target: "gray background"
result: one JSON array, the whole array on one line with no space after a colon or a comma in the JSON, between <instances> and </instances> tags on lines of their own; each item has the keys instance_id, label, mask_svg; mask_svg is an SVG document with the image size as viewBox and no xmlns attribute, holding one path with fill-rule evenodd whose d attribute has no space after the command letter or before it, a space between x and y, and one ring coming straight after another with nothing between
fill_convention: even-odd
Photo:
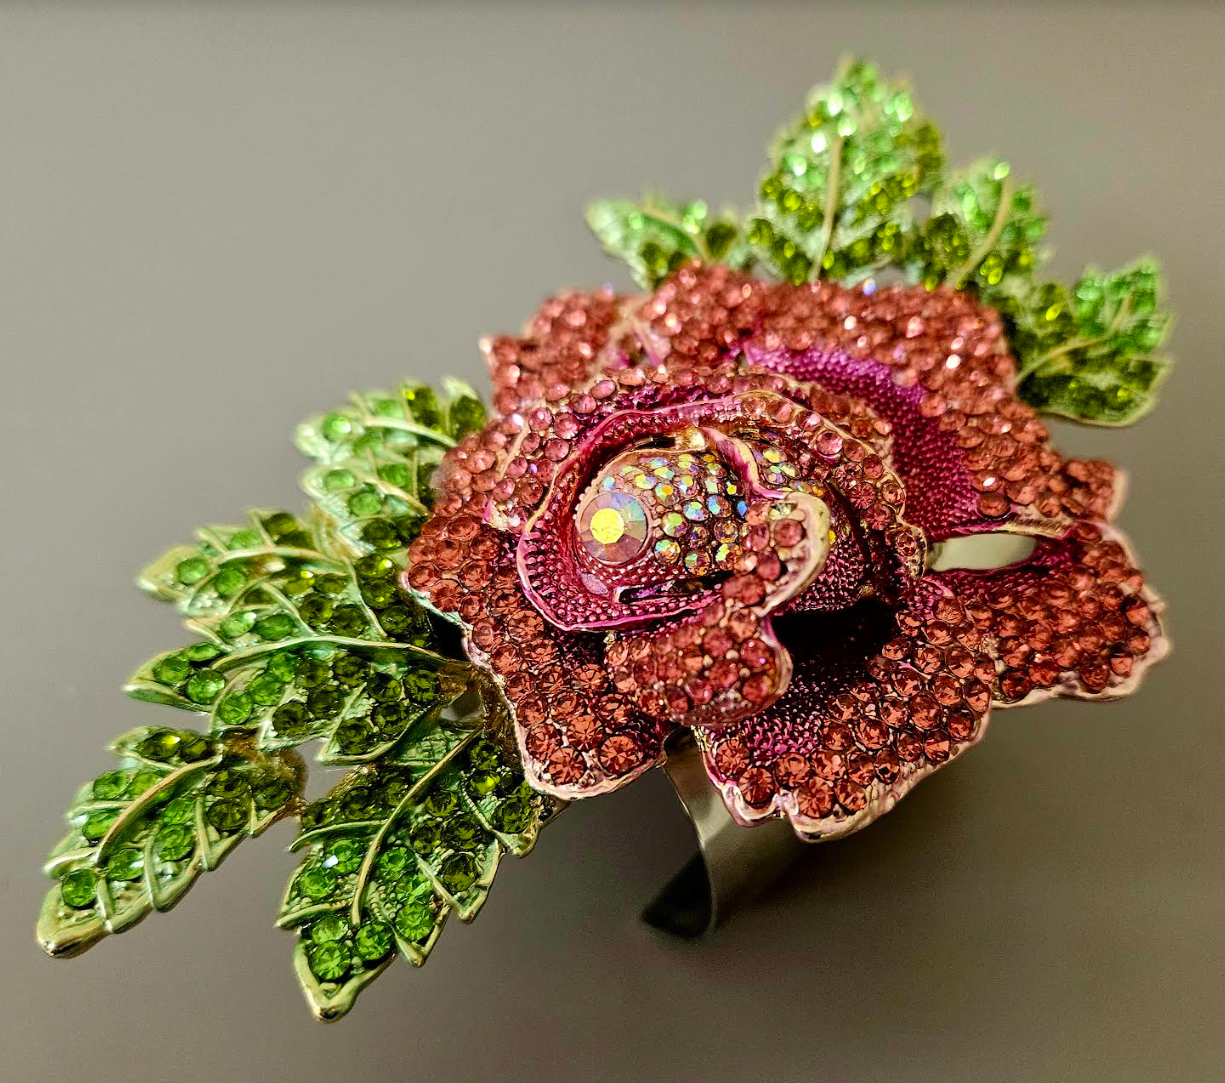
<instances>
[{"instance_id":1,"label":"gray background","mask_svg":"<svg viewBox=\"0 0 1225 1083\"><path fill-rule=\"evenodd\" d=\"M1222 364L1220 346L1225 17L1212 7L806 5L537 7L489 6L0 7L0 347L3 466L2 960L0 1077L7 1081L518 1080L1218 1080L1224 1078L1225 836L1219 696ZM1161 410L1133 431L1061 431L1064 448L1117 458L1133 473L1125 522L1169 606L1178 651L1133 700L1108 708L1066 703L1000 716L986 743L865 833L816 852L770 898L697 947L667 943L634 920L652 888L688 855L688 832L661 775L567 813L524 864L510 862L478 923L450 928L423 973L399 967L368 989L350 1018L328 1029L310 1020L289 970L290 937L272 930L293 829L283 824L198 885L178 910L67 964L41 959L30 933L44 885L37 870L75 785L105 767L104 742L167 711L126 701L117 688L139 661L182 640L173 616L129 586L136 568L201 522L231 520L247 505L296 503L292 425L357 387L454 372L479 382L478 335L517 327L547 292L626 278L584 233L583 201L653 185L719 200L748 200L768 134L848 49L911 73L957 158L997 150L1042 184L1063 275L1151 250L1164 256L1180 318L1172 345L1181 362Z\"/></svg>"}]
</instances>

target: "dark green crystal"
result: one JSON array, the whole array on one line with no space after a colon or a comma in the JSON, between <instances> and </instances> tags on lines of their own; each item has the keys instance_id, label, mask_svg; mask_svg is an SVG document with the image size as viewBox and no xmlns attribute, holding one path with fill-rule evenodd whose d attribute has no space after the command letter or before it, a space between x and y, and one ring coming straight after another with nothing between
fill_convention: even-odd
<instances>
[{"instance_id":1,"label":"dark green crystal","mask_svg":"<svg viewBox=\"0 0 1225 1083\"><path fill-rule=\"evenodd\" d=\"M415 852L422 856L426 856L436 849L440 841L441 825L438 820L429 819L421 821L412 829L411 844Z\"/></svg>"},{"instance_id":2,"label":"dark green crystal","mask_svg":"<svg viewBox=\"0 0 1225 1083\"><path fill-rule=\"evenodd\" d=\"M458 801L454 793L448 790L435 788L429 795L424 802L427 811L433 815L443 817L450 815L456 808Z\"/></svg>"},{"instance_id":3,"label":"dark green crystal","mask_svg":"<svg viewBox=\"0 0 1225 1083\"><path fill-rule=\"evenodd\" d=\"M399 701L403 695L403 689L399 680L390 674L376 673L368 681L366 692L375 702L390 703Z\"/></svg>"},{"instance_id":4,"label":"dark green crystal","mask_svg":"<svg viewBox=\"0 0 1225 1083\"><path fill-rule=\"evenodd\" d=\"M394 527L387 520L375 519L365 523L362 529L362 540L374 548L384 550L397 548L402 544L399 535Z\"/></svg>"},{"instance_id":5,"label":"dark green crystal","mask_svg":"<svg viewBox=\"0 0 1225 1083\"><path fill-rule=\"evenodd\" d=\"M296 681L305 688L315 688L325 683L330 677L329 665L322 659L307 657L300 660L296 673Z\"/></svg>"},{"instance_id":6,"label":"dark green crystal","mask_svg":"<svg viewBox=\"0 0 1225 1083\"><path fill-rule=\"evenodd\" d=\"M436 700L440 694L441 688L437 673L427 669L416 669L406 675L403 682L404 689L408 696L416 703L420 705L426 705Z\"/></svg>"},{"instance_id":7,"label":"dark green crystal","mask_svg":"<svg viewBox=\"0 0 1225 1083\"><path fill-rule=\"evenodd\" d=\"M405 388L403 392L403 399L409 410L411 415L419 424L431 428L437 428L441 421L440 413L436 396L432 388L420 386L412 389Z\"/></svg>"},{"instance_id":8,"label":"dark green crystal","mask_svg":"<svg viewBox=\"0 0 1225 1083\"><path fill-rule=\"evenodd\" d=\"M379 616L380 623L387 634L394 637L398 637L411 630L416 623L414 613L404 606L395 605L384 609Z\"/></svg>"},{"instance_id":9,"label":"dark green crystal","mask_svg":"<svg viewBox=\"0 0 1225 1083\"><path fill-rule=\"evenodd\" d=\"M272 718L273 728L279 736L290 738L300 737L306 733L310 722L310 717L306 705L301 702L294 700L280 705L273 713Z\"/></svg>"},{"instance_id":10,"label":"dark green crystal","mask_svg":"<svg viewBox=\"0 0 1225 1083\"><path fill-rule=\"evenodd\" d=\"M466 849L471 847L477 840L481 832L480 826L473 816L465 815L457 815L445 823L443 834L446 845L455 849Z\"/></svg>"},{"instance_id":11,"label":"dark green crystal","mask_svg":"<svg viewBox=\"0 0 1225 1083\"><path fill-rule=\"evenodd\" d=\"M213 743L203 736L192 734L185 734L178 753L180 759L185 763L196 762L209 757L213 754L214 748Z\"/></svg>"},{"instance_id":12,"label":"dark green crystal","mask_svg":"<svg viewBox=\"0 0 1225 1083\"><path fill-rule=\"evenodd\" d=\"M299 607L299 614L305 622L313 627L322 625L327 622L332 615L334 610L333 604L326 598L318 595L314 595L303 600Z\"/></svg>"},{"instance_id":13,"label":"dark green crystal","mask_svg":"<svg viewBox=\"0 0 1225 1083\"><path fill-rule=\"evenodd\" d=\"M221 834L231 834L247 826L249 815L247 807L240 801L222 800L214 803L206 811L205 818L210 825Z\"/></svg>"},{"instance_id":14,"label":"dark green crystal","mask_svg":"<svg viewBox=\"0 0 1225 1083\"><path fill-rule=\"evenodd\" d=\"M318 577L314 588L323 595L334 596L343 593L349 584L349 580L344 576L339 574L329 574Z\"/></svg>"},{"instance_id":15,"label":"dark green crystal","mask_svg":"<svg viewBox=\"0 0 1225 1083\"><path fill-rule=\"evenodd\" d=\"M278 512L270 516L263 521L263 525L270 535L277 538L297 529L297 523L294 517L286 512Z\"/></svg>"},{"instance_id":16,"label":"dark green crystal","mask_svg":"<svg viewBox=\"0 0 1225 1083\"><path fill-rule=\"evenodd\" d=\"M459 440L470 433L478 431L483 427L485 420L485 412L483 404L477 399L466 396L457 399L451 405L449 415L451 434L455 439Z\"/></svg>"},{"instance_id":17,"label":"dark green crystal","mask_svg":"<svg viewBox=\"0 0 1225 1083\"><path fill-rule=\"evenodd\" d=\"M371 817L375 809L375 801L374 794L368 786L355 786L340 798L340 810L346 820L350 821L363 820Z\"/></svg>"},{"instance_id":18,"label":"dark green crystal","mask_svg":"<svg viewBox=\"0 0 1225 1083\"><path fill-rule=\"evenodd\" d=\"M375 706L371 712L371 721L380 733L386 735L394 734L404 723L404 712L401 705L393 703L380 703Z\"/></svg>"},{"instance_id":19,"label":"dark green crystal","mask_svg":"<svg viewBox=\"0 0 1225 1083\"><path fill-rule=\"evenodd\" d=\"M171 730L159 730L151 733L142 740L136 748L137 753L144 758L160 762L169 762L175 758L182 742L182 737L177 733Z\"/></svg>"},{"instance_id":20,"label":"dark green crystal","mask_svg":"<svg viewBox=\"0 0 1225 1083\"><path fill-rule=\"evenodd\" d=\"M342 698L339 692L332 688L324 688L313 691L307 696L306 705L308 710L313 717L326 719L333 717L339 712L342 705Z\"/></svg>"},{"instance_id":21,"label":"dark green crystal","mask_svg":"<svg viewBox=\"0 0 1225 1083\"><path fill-rule=\"evenodd\" d=\"M248 782L240 774L228 769L222 769L215 774L205 789L205 793L210 797L221 799L232 799L246 796L250 789Z\"/></svg>"},{"instance_id":22,"label":"dark green crystal","mask_svg":"<svg viewBox=\"0 0 1225 1083\"><path fill-rule=\"evenodd\" d=\"M471 887L478 875L477 863L473 855L468 853L455 853L446 859L439 872L439 879L443 886L453 894L459 894Z\"/></svg>"},{"instance_id":23,"label":"dark green crystal","mask_svg":"<svg viewBox=\"0 0 1225 1083\"><path fill-rule=\"evenodd\" d=\"M369 723L361 719L355 719L343 723L337 727L335 737L336 743L343 754L350 755L359 755L371 750L377 742L377 735Z\"/></svg>"},{"instance_id":24,"label":"dark green crystal","mask_svg":"<svg viewBox=\"0 0 1225 1083\"><path fill-rule=\"evenodd\" d=\"M388 557L376 554L369 554L359 559L355 566L358 576L365 579L392 577L398 569L396 563Z\"/></svg>"},{"instance_id":25,"label":"dark green crystal","mask_svg":"<svg viewBox=\"0 0 1225 1083\"><path fill-rule=\"evenodd\" d=\"M499 776L491 772L485 771L472 773L465 779L469 792L478 797L486 796L491 793L497 788L499 781Z\"/></svg>"},{"instance_id":26,"label":"dark green crystal","mask_svg":"<svg viewBox=\"0 0 1225 1083\"><path fill-rule=\"evenodd\" d=\"M338 683L347 687L355 687L365 681L369 672L369 664L355 655L344 655L337 659L333 666L333 674Z\"/></svg>"},{"instance_id":27,"label":"dark green crystal","mask_svg":"<svg viewBox=\"0 0 1225 1083\"><path fill-rule=\"evenodd\" d=\"M360 607L353 605L342 605L335 609L330 622L330 629L337 635L348 638L359 638L365 631L367 627L367 621Z\"/></svg>"},{"instance_id":28,"label":"dark green crystal","mask_svg":"<svg viewBox=\"0 0 1225 1083\"><path fill-rule=\"evenodd\" d=\"M486 738L482 738L473 743L468 753L469 764L478 771L489 772L495 771L501 764L501 753L495 742Z\"/></svg>"},{"instance_id":29,"label":"dark green crystal","mask_svg":"<svg viewBox=\"0 0 1225 1083\"><path fill-rule=\"evenodd\" d=\"M534 811L531 801L524 797L510 797L503 801L495 808L491 818L492 823L496 830L506 833L515 834L522 832L530 825Z\"/></svg>"},{"instance_id":30,"label":"dark green crystal","mask_svg":"<svg viewBox=\"0 0 1225 1083\"><path fill-rule=\"evenodd\" d=\"M262 810L272 810L281 808L293 797L293 789L289 782L284 779L277 778L259 784L253 791L253 799L257 807Z\"/></svg>"}]
</instances>

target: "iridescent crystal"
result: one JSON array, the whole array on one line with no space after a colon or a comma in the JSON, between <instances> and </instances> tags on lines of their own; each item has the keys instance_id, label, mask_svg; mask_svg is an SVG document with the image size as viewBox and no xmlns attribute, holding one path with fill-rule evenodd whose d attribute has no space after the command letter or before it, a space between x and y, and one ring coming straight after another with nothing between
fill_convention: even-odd
<instances>
[{"instance_id":1,"label":"iridescent crystal","mask_svg":"<svg viewBox=\"0 0 1225 1083\"><path fill-rule=\"evenodd\" d=\"M578 516L578 540L583 549L596 560L608 564L623 564L639 555L645 547L650 533L650 524L644 505L626 493L601 491L584 505Z\"/></svg>"}]
</instances>

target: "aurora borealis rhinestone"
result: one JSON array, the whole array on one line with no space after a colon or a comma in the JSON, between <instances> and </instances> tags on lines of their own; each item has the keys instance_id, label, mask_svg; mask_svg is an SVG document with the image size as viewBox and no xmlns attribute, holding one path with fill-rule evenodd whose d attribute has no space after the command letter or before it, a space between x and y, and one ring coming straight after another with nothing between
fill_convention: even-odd
<instances>
[{"instance_id":1,"label":"aurora borealis rhinestone","mask_svg":"<svg viewBox=\"0 0 1225 1083\"><path fill-rule=\"evenodd\" d=\"M649 534L650 526L646 511L642 503L634 497L623 493L605 491L597 494L581 509L578 518L578 536L582 548L599 562L609 564L623 564L639 555L645 547Z\"/></svg>"}]
</instances>

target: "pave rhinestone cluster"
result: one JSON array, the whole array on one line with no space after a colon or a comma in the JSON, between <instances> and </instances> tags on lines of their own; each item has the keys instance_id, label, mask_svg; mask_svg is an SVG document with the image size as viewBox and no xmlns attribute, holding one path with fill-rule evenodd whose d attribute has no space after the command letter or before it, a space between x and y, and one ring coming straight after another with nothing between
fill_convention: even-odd
<instances>
[{"instance_id":1,"label":"pave rhinestone cluster","mask_svg":"<svg viewBox=\"0 0 1225 1083\"><path fill-rule=\"evenodd\" d=\"M438 506L412 549L408 586L463 621L470 655L491 669L511 706L528 779L544 790L572 798L615 788L659 761L666 735L679 724L694 727L713 779L740 820L787 814L805 835L825 837L858 827L981 736L990 708L1055 694L1094 696L1119 692L1162 650L1156 602L1106 523L1115 508L1114 470L1102 461L1065 460L1049 446L1047 429L1012 391L1013 366L997 317L965 294L946 289L847 289L829 283L767 284L722 267L683 267L647 299L574 292L547 302L520 339L496 338L486 346L497 391L493 421L454 450L438 470ZM946 538L1001 529L1035 535L1039 546L1025 566L994 573L937 573L925 570L926 548Z\"/></svg>"}]
</instances>

